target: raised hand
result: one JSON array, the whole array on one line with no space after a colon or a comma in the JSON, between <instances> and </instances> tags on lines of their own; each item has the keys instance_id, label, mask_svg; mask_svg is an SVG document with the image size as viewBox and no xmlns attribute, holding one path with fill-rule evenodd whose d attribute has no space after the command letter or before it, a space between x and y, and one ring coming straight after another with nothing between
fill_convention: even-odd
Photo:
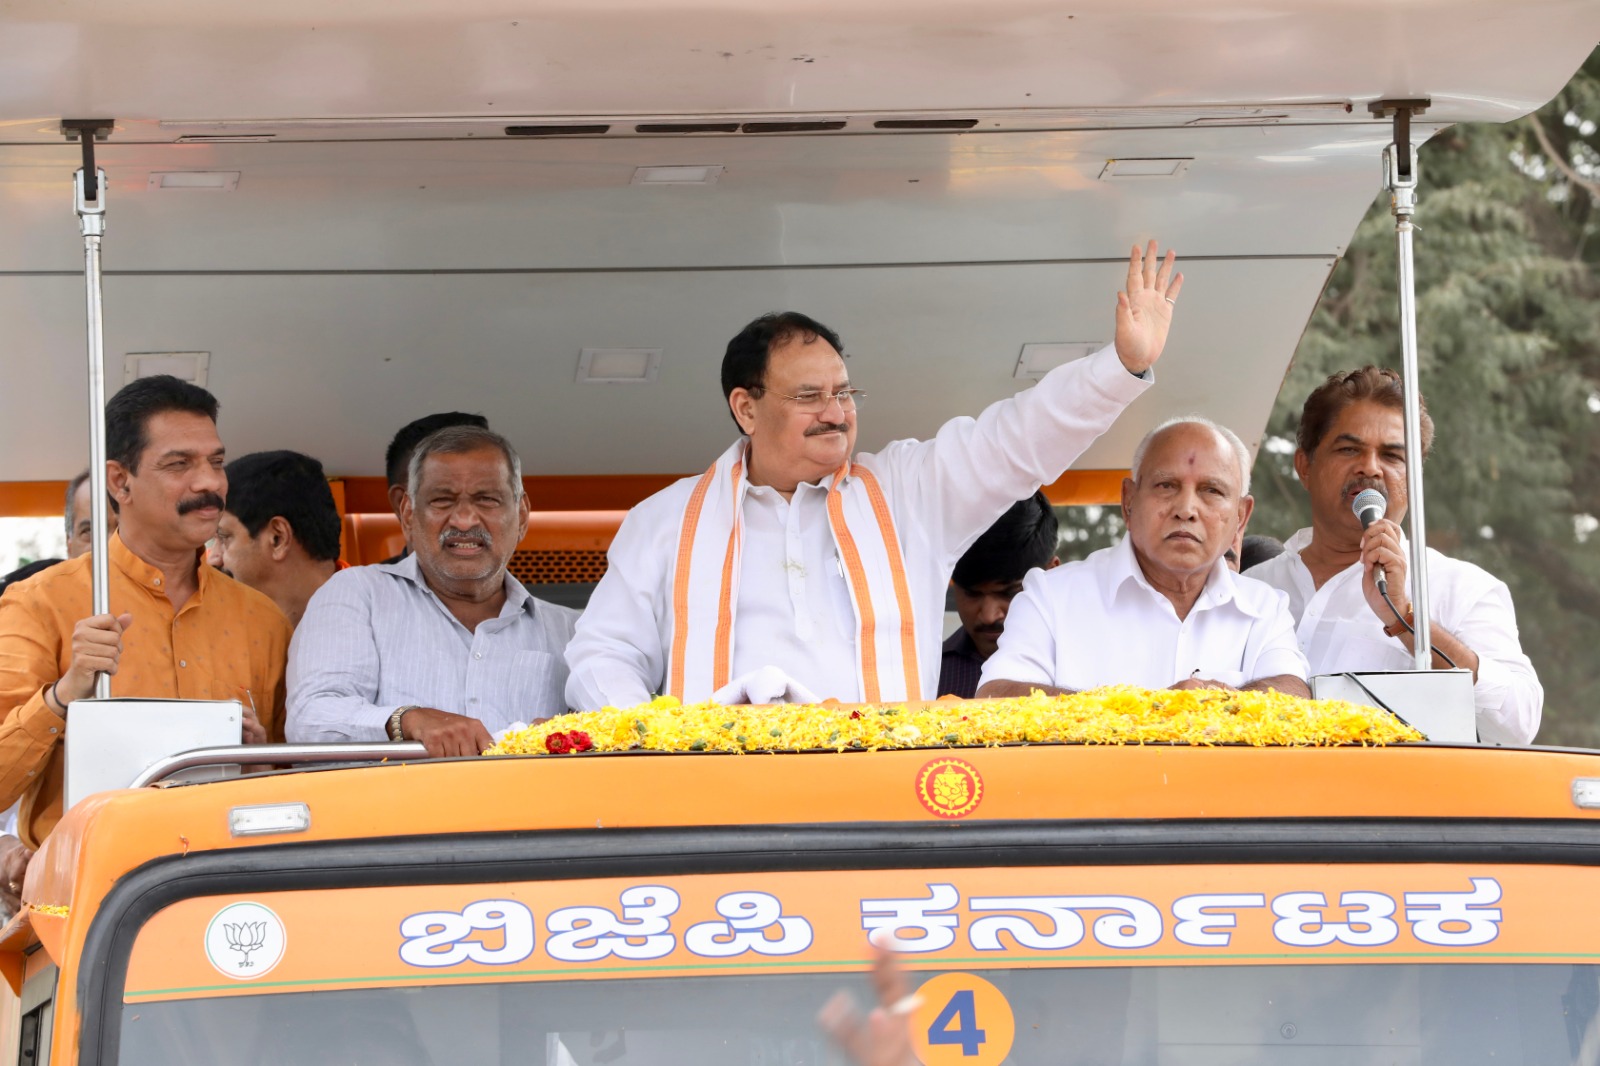
<instances>
[{"instance_id":1,"label":"raised hand","mask_svg":"<svg viewBox=\"0 0 1600 1066\"><path fill-rule=\"evenodd\" d=\"M824 1005L818 1016L818 1023L856 1066L916 1066L917 1061L912 1050L907 1016L919 1003L911 993L909 981L890 953L880 949L872 970L872 981L880 1004L864 1016L849 992L841 990Z\"/></svg>"},{"instance_id":2,"label":"raised hand","mask_svg":"<svg viewBox=\"0 0 1600 1066\"><path fill-rule=\"evenodd\" d=\"M1176 300L1183 282L1183 274L1173 274L1176 254L1170 249L1163 260L1159 256L1157 242L1152 238L1144 252L1134 245L1129 262L1126 290L1117 295L1115 347L1120 360L1131 373L1142 374L1159 359L1166 341Z\"/></svg>"}]
</instances>

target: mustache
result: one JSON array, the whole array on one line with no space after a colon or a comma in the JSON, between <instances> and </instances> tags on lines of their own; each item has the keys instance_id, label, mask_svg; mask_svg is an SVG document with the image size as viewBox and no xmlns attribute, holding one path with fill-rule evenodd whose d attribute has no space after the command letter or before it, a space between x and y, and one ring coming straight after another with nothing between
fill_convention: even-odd
<instances>
[{"instance_id":1,"label":"mustache","mask_svg":"<svg viewBox=\"0 0 1600 1066\"><path fill-rule=\"evenodd\" d=\"M226 504L222 496L210 491L180 501L177 507L178 516L182 516L201 509L208 508L223 509Z\"/></svg>"},{"instance_id":2,"label":"mustache","mask_svg":"<svg viewBox=\"0 0 1600 1066\"><path fill-rule=\"evenodd\" d=\"M437 539L441 548L457 545L471 544L487 549L492 548L492 539L487 530L480 526L465 530L447 529L442 531Z\"/></svg>"},{"instance_id":3,"label":"mustache","mask_svg":"<svg viewBox=\"0 0 1600 1066\"><path fill-rule=\"evenodd\" d=\"M806 430L804 436L820 435L833 432L848 433L848 425L844 423L819 423Z\"/></svg>"},{"instance_id":4,"label":"mustache","mask_svg":"<svg viewBox=\"0 0 1600 1066\"><path fill-rule=\"evenodd\" d=\"M997 637L1003 633L1003 624L996 624L994 625L981 625L973 627L973 632L977 634Z\"/></svg>"},{"instance_id":5,"label":"mustache","mask_svg":"<svg viewBox=\"0 0 1600 1066\"><path fill-rule=\"evenodd\" d=\"M1387 501L1388 493L1381 479L1371 478L1355 478L1345 484L1343 492L1347 495L1351 493L1371 489L1378 491Z\"/></svg>"}]
</instances>

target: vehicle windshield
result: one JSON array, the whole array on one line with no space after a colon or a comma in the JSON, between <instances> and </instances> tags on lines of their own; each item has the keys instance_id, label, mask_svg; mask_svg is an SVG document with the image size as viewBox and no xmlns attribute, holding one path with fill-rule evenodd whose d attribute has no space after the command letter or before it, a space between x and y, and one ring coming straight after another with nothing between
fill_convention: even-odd
<instances>
[{"instance_id":1,"label":"vehicle windshield","mask_svg":"<svg viewBox=\"0 0 1600 1066\"><path fill-rule=\"evenodd\" d=\"M985 970L959 975L999 990L999 1003L977 996L964 1014L960 990L923 998L918 1043L950 1063L1081 1064L1085 1066L1320 1066L1377 1064L1539 1066L1592 1063L1599 1044L1600 967L1593 965L1417 965L1403 964ZM840 1061L814 1021L819 1007L841 986L867 995L859 975L783 974L757 977L671 978L326 991L147 1004L124 1016L121 1061L125 1066L202 1062L223 1066L370 1064L385 1066L534 1063L550 1066L799 1066ZM919 972L914 984L945 979Z\"/></svg>"}]
</instances>

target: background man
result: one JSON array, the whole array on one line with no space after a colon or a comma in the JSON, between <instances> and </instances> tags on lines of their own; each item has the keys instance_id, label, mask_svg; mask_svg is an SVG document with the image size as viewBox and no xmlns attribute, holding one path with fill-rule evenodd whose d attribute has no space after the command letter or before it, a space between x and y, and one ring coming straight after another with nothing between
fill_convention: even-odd
<instances>
[{"instance_id":1,"label":"background man","mask_svg":"<svg viewBox=\"0 0 1600 1066\"><path fill-rule=\"evenodd\" d=\"M395 435L386 449L385 464L389 501L397 518L402 518L402 530L405 526L401 510L406 491L411 459L416 446L424 439L438 430L455 426L471 426L482 429L488 429L487 419L482 415L459 412L442 412L421 417L403 426ZM409 544L400 554L384 561L386 563L397 563L411 551Z\"/></svg>"},{"instance_id":2,"label":"background man","mask_svg":"<svg viewBox=\"0 0 1600 1066\"><path fill-rule=\"evenodd\" d=\"M108 489L122 523L108 543L111 614L92 616L90 559L87 555L56 565L0 596L0 807L22 798L18 835L31 848L60 820L63 776L62 742L68 705L93 695L96 672L112 674L112 695L188 699L239 699L245 707L245 741L281 740L285 661L291 626L267 597L200 563L201 548L214 535L227 490L223 446L216 431L217 402L208 392L171 376L139 379L120 390L106 407Z\"/></svg>"},{"instance_id":3,"label":"background man","mask_svg":"<svg viewBox=\"0 0 1600 1066\"><path fill-rule=\"evenodd\" d=\"M1146 436L1134 454L1132 476L1122 483L1122 509L1128 532L1118 545L1095 552L1085 560L1029 574L1012 606L997 652L984 666L980 697L1021 696L1037 688L1053 694L1124 682L1149 688L1225 688L1270 689L1307 697L1305 658L1297 646L1285 596L1266 585L1234 574L1222 558L1251 513L1249 452L1233 432L1195 415L1166 422Z\"/></svg>"},{"instance_id":4,"label":"background man","mask_svg":"<svg viewBox=\"0 0 1600 1066\"><path fill-rule=\"evenodd\" d=\"M67 559L75 558L90 551L92 540L90 471L85 470L73 478L67 489L65 519L67 542ZM117 513L107 510L107 535L117 530Z\"/></svg>"},{"instance_id":5,"label":"background man","mask_svg":"<svg viewBox=\"0 0 1600 1066\"><path fill-rule=\"evenodd\" d=\"M1052 569L1061 562L1057 556L1058 520L1042 490L1012 506L999 520L977 539L957 563L950 580L961 626L944 642L938 694L974 698L984 663L995 652L1012 599L1021 591L1024 576L1033 569Z\"/></svg>"},{"instance_id":6,"label":"background man","mask_svg":"<svg viewBox=\"0 0 1600 1066\"><path fill-rule=\"evenodd\" d=\"M1284 549L1283 543L1275 538L1265 535L1243 535L1237 539L1237 543L1226 552L1224 557L1231 569L1238 573L1242 573L1282 553Z\"/></svg>"},{"instance_id":7,"label":"background man","mask_svg":"<svg viewBox=\"0 0 1600 1066\"><path fill-rule=\"evenodd\" d=\"M759 317L730 342L722 367L722 389L741 436L702 477L685 479L643 502L628 515L609 550L609 570L596 589L569 651L568 702L577 709L634 705L662 691L691 702L715 697L725 702L806 701L816 695L852 702L919 698L937 687L945 590L956 559L1007 507L1060 475L1149 383L1147 372L1161 354L1182 280L1152 242L1130 256L1126 291L1118 294L1114 346L1054 370L1030 390L993 405L977 417L951 420L929 442L897 441L875 455L854 456L858 391L851 387L837 333L793 311Z\"/></svg>"},{"instance_id":8,"label":"background man","mask_svg":"<svg viewBox=\"0 0 1600 1066\"><path fill-rule=\"evenodd\" d=\"M490 734L520 720L547 717L565 709L562 693L568 674L562 657L578 612L534 599L506 567L529 523L529 505L522 488L520 460L504 437L477 426L456 426L430 435L415 448L401 514L413 552L399 563L350 568L334 575L312 598L293 639L289 670L289 739L299 741L411 739L422 742L433 757L476 755L493 743Z\"/></svg>"},{"instance_id":9,"label":"background man","mask_svg":"<svg viewBox=\"0 0 1600 1066\"><path fill-rule=\"evenodd\" d=\"M339 569L341 520L320 461L292 450L253 453L230 462L226 468L229 490L216 537L224 568L232 577L269 596L294 625L298 624L312 595Z\"/></svg>"},{"instance_id":10,"label":"background man","mask_svg":"<svg viewBox=\"0 0 1600 1066\"><path fill-rule=\"evenodd\" d=\"M1408 573L1410 548L1401 528L1408 504L1402 382L1394 371L1371 366L1332 376L1306 399L1298 431L1294 466L1311 502L1312 526L1294 533L1281 556L1252 568L1250 575L1285 591L1313 674L1413 669L1412 611ZM1473 671L1478 734L1484 742L1528 745L1538 731L1544 694L1530 660L1521 650L1512 598L1506 585L1478 566L1427 549L1431 644L1457 665ZM1387 497L1387 515L1364 531L1351 506L1356 494L1372 487ZM1378 566L1385 570L1389 595L1404 622L1384 602L1375 584ZM1422 415L1422 460L1432 445L1433 425L1424 408ZM1435 653L1435 669L1449 665Z\"/></svg>"},{"instance_id":11,"label":"background man","mask_svg":"<svg viewBox=\"0 0 1600 1066\"><path fill-rule=\"evenodd\" d=\"M84 471L71 480L66 491L64 516L68 558L74 558L89 551L92 538L91 522L89 511L90 489L88 481L89 473ZM56 558L44 558L24 565L0 578L0 595L9 586L22 581L63 560ZM108 534L116 530L116 516L114 512L108 512Z\"/></svg>"}]
</instances>

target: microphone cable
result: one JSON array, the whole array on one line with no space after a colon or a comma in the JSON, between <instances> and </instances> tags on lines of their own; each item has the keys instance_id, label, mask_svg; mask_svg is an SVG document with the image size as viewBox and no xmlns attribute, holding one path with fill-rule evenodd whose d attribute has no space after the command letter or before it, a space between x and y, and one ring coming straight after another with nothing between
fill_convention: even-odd
<instances>
[{"instance_id":1,"label":"microphone cable","mask_svg":"<svg viewBox=\"0 0 1600 1066\"><path fill-rule=\"evenodd\" d=\"M1381 582L1378 589L1382 598L1396 619L1407 631L1415 635L1415 631L1413 627L1401 614L1392 602L1386 589L1386 582ZM1437 655L1447 663L1450 668L1459 669L1456 663L1441 649L1435 645L1430 648L1432 654Z\"/></svg>"}]
</instances>

